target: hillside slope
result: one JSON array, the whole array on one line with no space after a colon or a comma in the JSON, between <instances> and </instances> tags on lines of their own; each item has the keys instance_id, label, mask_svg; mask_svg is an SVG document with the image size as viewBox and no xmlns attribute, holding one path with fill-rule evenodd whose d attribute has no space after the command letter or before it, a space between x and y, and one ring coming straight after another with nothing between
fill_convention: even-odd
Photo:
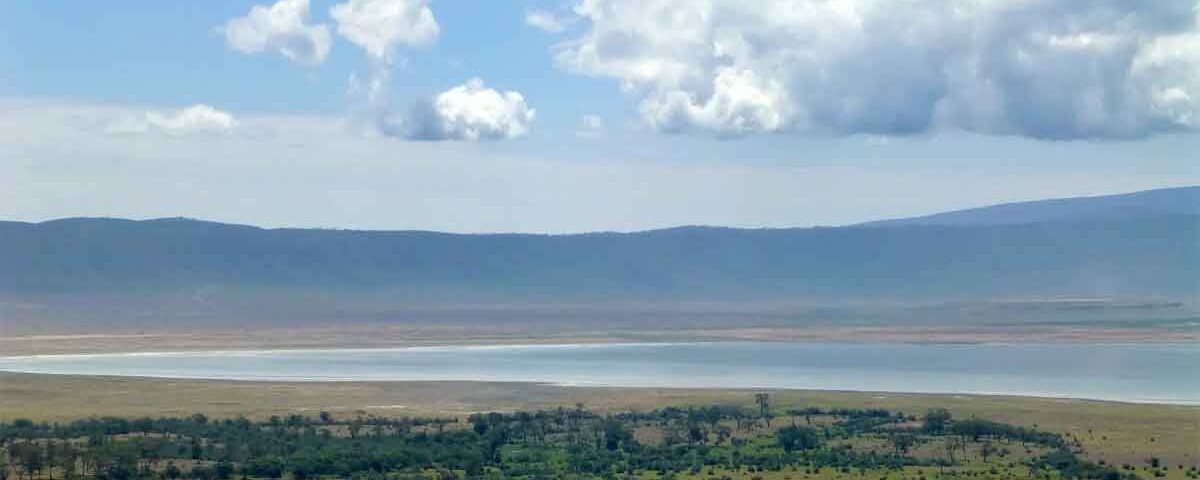
<instances>
[{"instance_id":1,"label":"hillside slope","mask_svg":"<svg viewBox=\"0 0 1200 480\"><path fill-rule=\"evenodd\" d=\"M1015 225L950 227L920 226L748 230L692 227L626 234L544 235L462 235L438 233L268 229L185 220L136 221L101 219L74 219L32 224L0 224L0 294L184 293L198 289L295 288L343 291L386 289L417 296L438 294L449 298L660 299L833 299L878 298L939 299L1029 296L1194 296L1200 263L1196 215L1160 215L1130 219L1045 222Z\"/></svg>"},{"instance_id":2,"label":"hillside slope","mask_svg":"<svg viewBox=\"0 0 1200 480\"><path fill-rule=\"evenodd\" d=\"M916 217L884 220L860 224L864 226L900 226L923 225L959 226L1008 225L1051 221L1116 220L1143 218L1162 215L1200 215L1200 186L1159 189L1115 195L1053 199L1013 203L960 210Z\"/></svg>"}]
</instances>

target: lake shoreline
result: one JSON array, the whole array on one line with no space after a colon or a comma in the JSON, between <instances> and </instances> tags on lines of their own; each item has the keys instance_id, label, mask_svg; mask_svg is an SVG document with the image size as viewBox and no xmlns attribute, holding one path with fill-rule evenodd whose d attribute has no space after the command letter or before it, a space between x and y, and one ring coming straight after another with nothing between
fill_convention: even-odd
<instances>
[{"instance_id":1,"label":"lake shoreline","mask_svg":"<svg viewBox=\"0 0 1200 480\"><path fill-rule=\"evenodd\" d=\"M770 387L755 388L749 387L675 387L671 386L651 387L596 384L578 384L544 381L493 381L484 379L472 380L372 380L350 379L244 379L197 377L177 377L134 375L95 375L64 373L47 373L0 370L0 377L7 375L22 375L99 380L139 380L161 382L206 382L248 385L274 384L283 385L316 385L411 384L438 383L476 385L501 384L519 386L588 390L633 390L651 388L664 391L692 392L699 391L724 392L775 392L870 395L882 398L893 396L918 396L964 398L1020 399L1057 402L1110 404L1136 406L1160 406L1194 408L1200 409L1200 400L1129 400L1064 396L1049 394L1026 393L930 391L866 390ZM411 408L406 405L365 405L365 409L376 409Z\"/></svg>"},{"instance_id":2,"label":"lake shoreline","mask_svg":"<svg viewBox=\"0 0 1200 480\"><path fill-rule=\"evenodd\" d=\"M978 395L1097 400L1143 404L1200 405L1200 401L1188 387L1197 377L1185 369L1161 370L1161 364L1190 364L1200 352L1191 344L925 344L806 342L710 342L658 343L551 344L424 346L390 348L186 351L97 354L58 354L0 357L0 370L28 373L185 380L322 383L442 381L529 383L574 388L766 389ZM1120 365L1120 369L1092 367L1095 362Z\"/></svg>"},{"instance_id":3,"label":"lake shoreline","mask_svg":"<svg viewBox=\"0 0 1200 480\"><path fill-rule=\"evenodd\" d=\"M434 347L438 346L549 345L589 344L724 342L735 341L782 342L818 342L975 345L1056 343L1071 344L1200 344L1200 328L1112 327L1089 325L1030 325L974 326L937 325L884 326L877 325L729 326L680 327L675 329L634 328L594 330L572 327L537 329L526 326L509 327L407 324L378 324L328 327L266 328L185 331L171 330L145 330L129 332L99 333L92 331L13 335L0 335L0 357L63 354L100 354L229 350L234 351Z\"/></svg>"}]
</instances>

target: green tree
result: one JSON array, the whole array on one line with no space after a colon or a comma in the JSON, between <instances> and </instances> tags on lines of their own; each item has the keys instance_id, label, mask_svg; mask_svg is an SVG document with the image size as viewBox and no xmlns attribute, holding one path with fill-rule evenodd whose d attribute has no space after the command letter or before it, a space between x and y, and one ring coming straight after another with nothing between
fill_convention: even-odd
<instances>
[{"instance_id":1,"label":"green tree","mask_svg":"<svg viewBox=\"0 0 1200 480\"><path fill-rule=\"evenodd\" d=\"M980 448L980 454L982 461L986 462L991 455L996 452L991 442L984 442Z\"/></svg>"},{"instance_id":2,"label":"green tree","mask_svg":"<svg viewBox=\"0 0 1200 480\"><path fill-rule=\"evenodd\" d=\"M633 442L633 438L632 433L624 427L621 422L610 418L605 420L603 428L604 444L606 449L610 451L615 451L623 444L627 444Z\"/></svg>"},{"instance_id":3,"label":"green tree","mask_svg":"<svg viewBox=\"0 0 1200 480\"><path fill-rule=\"evenodd\" d=\"M32 479L34 475L40 472L44 465L44 460L42 448L38 445L33 443L13 444L17 447L17 454L13 455L12 450L10 450L10 458L15 457L17 458L28 479Z\"/></svg>"},{"instance_id":4,"label":"green tree","mask_svg":"<svg viewBox=\"0 0 1200 480\"><path fill-rule=\"evenodd\" d=\"M192 469L190 473L191 478L198 480L213 480L216 478L215 471L211 468L203 466L197 466Z\"/></svg>"},{"instance_id":5,"label":"green tree","mask_svg":"<svg viewBox=\"0 0 1200 480\"><path fill-rule=\"evenodd\" d=\"M230 478L234 470L234 467L232 463L223 461L216 464L214 468L214 473L216 478L220 480L226 480Z\"/></svg>"},{"instance_id":6,"label":"green tree","mask_svg":"<svg viewBox=\"0 0 1200 480\"><path fill-rule=\"evenodd\" d=\"M923 429L927 432L933 434L941 434L945 432L947 426L950 422L952 418L950 412L943 408L935 408L927 411L924 418Z\"/></svg>"},{"instance_id":7,"label":"green tree","mask_svg":"<svg viewBox=\"0 0 1200 480\"><path fill-rule=\"evenodd\" d=\"M916 438L914 435L907 433L895 433L890 436L890 440L897 455L902 455L907 454L911 447L916 444Z\"/></svg>"},{"instance_id":8,"label":"green tree","mask_svg":"<svg viewBox=\"0 0 1200 480\"><path fill-rule=\"evenodd\" d=\"M178 468L174 462L169 462L165 468L163 472L163 476L168 480L176 480L180 478L182 474L181 470Z\"/></svg>"},{"instance_id":9,"label":"green tree","mask_svg":"<svg viewBox=\"0 0 1200 480\"><path fill-rule=\"evenodd\" d=\"M776 432L776 439L779 446L783 448L786 452L791 452L814 449L821 445L821 441L816 430L808 427L794 426L788 426L781 429Z\"/></svg>"},{"instance_id":10,"label":"green tree","mask_svg":"<svg viewBox=\"0 0 1200 480\"><path fill-rule=\"evenodd\" d=\"M770 398L768 393L756 393L754 397L755 397L755 403L758 405L760 413L760 417L767 418L770 412Z\"/></svg>"}]
</instances>

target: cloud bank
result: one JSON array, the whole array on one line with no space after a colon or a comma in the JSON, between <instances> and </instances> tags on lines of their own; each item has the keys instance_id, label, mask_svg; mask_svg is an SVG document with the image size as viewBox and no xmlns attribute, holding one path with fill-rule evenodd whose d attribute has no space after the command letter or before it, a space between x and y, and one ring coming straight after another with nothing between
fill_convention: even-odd
<instances>
[{"instance_id":1,"label":"cloud bank","mask_svg":"<svg viewBox=\"0 0 1200 480\"><path fill-rule=\"evenodd\" d=\"M143 118L149 107L0 100L0 180L0 218L31 221L74 216L160 217L185 216L272 226L313 226L374 229L420 229L467 232L573 232L607 230L638 230L688 224L757 227L843 224L885 217L1028 199L1109 193L1200 183L1193 152L1200 136L1151 139L1145 142L1071 142L1051 148L1059 167L1049 168L1041 155L1014 155L1013 144L1034 144L1020 139L967 136L891 140L886 159L863 160L864 152L879 151L860 142L832 140L827 163L746 161L747 142L709 142L678 138L662 139L641 155L616 142L592 142L589 148L519 154L505 148L482 148L466 142L404 142L347 131L338 116L239 114L235 134L215 136L107 135L102 127L124 118ZM826 141L780 138L767 140L786 149L801 150ZM947 168L962 162L961 152L970 151L971 168Z\"/></svg>"},{"instance_id":2,"label":"cloud bank","mask_svg":"<svg viewBox=\"0 0 1200 480\"><path fill-rule=\"evenodd\" d=\"M155 132L175 137L203 134L229 135L238 127L238 122L232 114L203 104L197 104L174 111L150 111L139 117L127 117L109 124L105 129L106 133L115 134L141 134Z\"/></svg>"},{"instance_id":3,"label":"cloud bank","mask_svg":"<svg viewBox=\"0 0 1200 480\"><path fill-rule=\"evenodd\" d=\"M586 27L582 34L557 46L554 59L561 68L581 74L615 79L637 101L641 120L655 130L675 133L692 132L729 137L771 132L906 135L945 129L1043 139L1126 139L1200 128L1200 11L1195 0L978 0L948 3L940 0L910 0L901 4L888 0L763 0L750 9L739 0L582 0L573 11Z\"/></svg>"},{"instance_id":4,"label":"cloud bank","mask_svg":"<svg viewBox=\"0 0 1200 480\"><path fill-rule=\"evenodd\" d=\"M223 34L229 48L243 53L252 54L267 51L276 51L293 62L311 66L322 64L330 52L332 40L328 27L322 24L313 25L307 24L309 13L309 0L281 0L270 6L254 6L247 15L230 20L218 30Z\"/></svg>"}]
</instances>

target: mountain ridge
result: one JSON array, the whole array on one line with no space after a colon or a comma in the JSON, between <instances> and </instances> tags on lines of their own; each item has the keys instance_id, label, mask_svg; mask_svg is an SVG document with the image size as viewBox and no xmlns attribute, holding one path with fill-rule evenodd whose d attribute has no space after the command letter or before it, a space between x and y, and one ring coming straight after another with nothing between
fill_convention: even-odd
<instances>
[{"instance_id":1,"label":"mountain ridge","mask_svg":"<svg viewBox=\"0 0 1200 480\"><path fill-rule=\"evenodd\" d=\"M1163 215L1149 218L994 226L850 227L770 230L690 229L604 235L459 234L322 230L268 230L219 224L87 223L0 227L0 270L13 274L0 277L0 293L68 293L189 291L217 286L224 289L266 288L335 290L394 289L417 297L439 291L450 297L536 298L947 298L1046 295L1141 295L1177 297L1193 294L1200 261L1196 239L1198 215Z\"/></svg>"},{"instance_id":2,"label":"mountain ridge","mask_svg":"<svg viewBox=\"0 0 1200 480\"><path fill-rule=\"evenodd\" d=\"M58 324L87 329L99 325L192 326L395 321L466 322L563 321L598 325L709 322L865 321L924 321L935 316L951 322L968 322L1116 318L1122 321L1159 316L1190 318L1200 290L1200 214L1151 212L1138 215L1090 216L990 225L897 225L752 229L688 226L637 232L603 232L559 235L522 233L465 234L416 231L267 228L176 218L149 220L75 218L36 223L0 221L0 331ZM954 307L993 300L1114 299L1078 307ZM893 303L952 305L944 309L844 309L835 305L881 305ZM1156 306L1150 310L1117 308L1121 303ZM727 305L719 310L688 305Z\"/></svg>"},{"instance_id":3,"label":"mountain ridge","mask_svg":"<svg viewBox=\"0 0 1200 480\"><path fill-rule=\"evenodd\" d=\"M686 224L667 227L629 231L594 231L563 233L519 232L448 232L420 229L366 229L307 227L268 227L187 217L165 217L142 219L132 219L117 217L65 217L35 222L0 220L0 225L50 225L86 222L137 223L159 224L180 223L249 228L267 231L287 230L318 231L343 231L373 233L419 233L453 235L513 235L569 237L596 235L628 235L646 233L705 230L768 231L860 227L905 226L967 226L1010 225L1051 221L1119 219L1173 214L1200 215L1200 186L1179 186L1115 194L1064 197L1012 202L903 217L881 219L842 225L828 225L777 227L740 227L699 224ZM1030 208L1049 208L1054 212L1050 214L1020 215ZM1084 203L1090 208L1077 208ZM995 212L1001 212L1000 218L996 218Z\"/></svg>"},{"instance_id":4,"label":"mountain ridge","mask_svg":"<svg viewBox=\"0 0 1200 480\"><path fill-rule=\"evenodd\" d=\"M1200 214L1200 186L1183 186L1139 191L1119 194L1056 198L1017 202L1009 202L987 206L941 212L931 214L864 222L855 225L868 227L930 225L957 226L1014 224L1047 221L1132 218L1149 215L1186 214Z\"/></svg>"}]
</instances>

